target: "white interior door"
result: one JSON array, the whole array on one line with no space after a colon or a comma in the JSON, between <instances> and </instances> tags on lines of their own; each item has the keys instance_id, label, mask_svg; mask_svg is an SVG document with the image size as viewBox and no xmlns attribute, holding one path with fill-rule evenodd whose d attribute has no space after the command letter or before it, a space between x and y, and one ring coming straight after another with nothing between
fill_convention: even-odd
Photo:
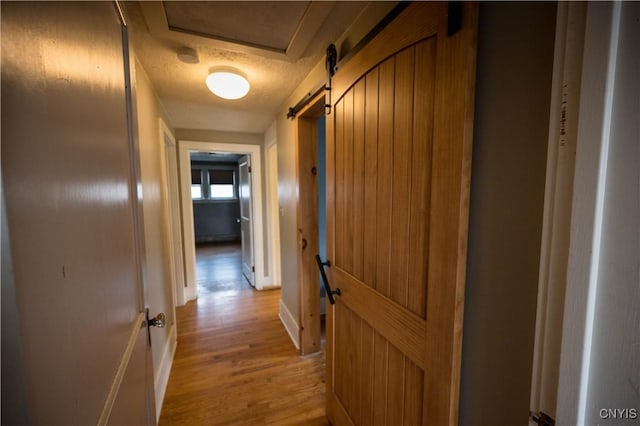
<instances>
[{"instance_id":1,"label":"white interior door","mask_svg":"<svg viewBox=\"0 0 640 426\"><path fill-rule=\"evenodd\" d=\"M138 179L137 150L133 143L129 89L125 83L129 70L127 37L114 4L108 2L19 2L2 4L2 145L3 203L7 216L7 232L2 233L3 247L8 247L12 270L10 282L15 291L14 316L7 324L3 307L2 382L16 375L14 366L5 364L5 349L17 352L22 363L25 398L14 402L14 409L28 418L28 424L49 425L96 424L156 424L149 338L144 312L145 298L142 283L139 197L136 193ZM5 327L19 331L16 346L5 346ZM3 411L2 424L23 424L6 418ZM3 269L3 300L5 280Z\"/></svg>"},{"instance_id":2,"label":"white interior door","mask_svg":"<svg viewBox=\"0 0 640 426\"><path fill-rule=\"evenodd\" d=\"M251 285L255 287L255 271L254 262L253 239L252 200L251 195L252 191L251 186L251 156L244 156L239 162L239 188L241 231L242 257L242 266L243 274Z\"/></svg>"}]
</instances>

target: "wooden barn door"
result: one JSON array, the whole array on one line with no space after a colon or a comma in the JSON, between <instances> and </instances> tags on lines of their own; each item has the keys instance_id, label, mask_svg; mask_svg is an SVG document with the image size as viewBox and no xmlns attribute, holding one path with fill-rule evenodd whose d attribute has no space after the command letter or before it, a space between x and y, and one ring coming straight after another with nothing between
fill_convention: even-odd
<instances>
[{"instance_id":1,"label":"wooden barn door","mask_svg":"<svg viewBox=\"0 0 640 426\"><path fill-rule=\"evenodd\" d=\"M332 424L441 425L457 423L468 216L476 50L477 4L412 3L332 78L332 112L327 118L327 199L329 282L341 292L332 308L327 310L327 411Z\"/></svg>"}]
</instances>

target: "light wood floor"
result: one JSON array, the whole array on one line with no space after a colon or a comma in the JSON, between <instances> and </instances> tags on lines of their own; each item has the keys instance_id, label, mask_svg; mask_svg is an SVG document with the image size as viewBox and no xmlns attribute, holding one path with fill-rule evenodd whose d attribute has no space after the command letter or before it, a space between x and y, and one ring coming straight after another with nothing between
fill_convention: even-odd
<instances>
[{"instance_id":1,"label":"light wood floor","mask_svg":"<svg viewBox=\"0 0 640 426\"><path fill-rule=\"evenodd\" d=\"M325 367L323 354L299 357L278 316L280 290L258 292L252 289L241 274L239 245L210 245L197 249L197 274L199 299L177 309L178 345L160 419L160 426L181 425L329 425L325 417Z\"/></svg>"}]
</instances>

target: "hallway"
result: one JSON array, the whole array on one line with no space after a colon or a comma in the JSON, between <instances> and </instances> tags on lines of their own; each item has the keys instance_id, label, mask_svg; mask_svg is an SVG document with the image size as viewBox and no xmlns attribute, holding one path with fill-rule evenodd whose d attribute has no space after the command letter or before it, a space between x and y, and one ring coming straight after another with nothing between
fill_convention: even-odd
<instances>
[{"instance_id":1,"label":"hallway","mask_svg":"<svg viewBox=\"0 0 640 426\"><path fill-rule=\"evenodd\" d=\"M196 264L199 298L177 309L178 344L160 419L159 425L326 425L325 410L325 368L323 354L299 357L278 317L279 290L257 292L252 289L241 273L240 246L232 244L217 244L198 247Z\"/></svg>"}]
</instances>

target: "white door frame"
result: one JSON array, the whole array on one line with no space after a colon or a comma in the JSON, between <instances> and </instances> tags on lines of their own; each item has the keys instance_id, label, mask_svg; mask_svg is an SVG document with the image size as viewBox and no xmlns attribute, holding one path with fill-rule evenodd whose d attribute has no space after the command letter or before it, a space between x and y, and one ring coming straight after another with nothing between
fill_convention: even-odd
<instances>
[{"instance_id":1,"label":"white door frame","mask_svg":"<svg viewBox=\"0 0 640 426\"><path fill-rule=\"evenodd\" d=\"M571 188L572 196L569 227L569 245L568 256L561 260L566 263L566 291L563 305L559 307L562 324L559 358L555 424L584 424L586 414L595 308L598 280L600 249L613 96L619 33L621 3L612 3L588 3L587 8L583 47L581 83L579 89L579 98L575 155L575 172ZM543 233L543 245L541 253L541 270L536 338L536 346L544 344L544 324L551 315L545 301L549 279L546 274L553 256L551 239L554 231L545 229ZM548 175L545 199L545 227L554 225L559 213L553 211L555 206L548 198L558 183ZM542 348L536 347L532 385L532 405L544 393L538 394L541 385L536 377L537 370L544 367ZM561 165L556 165L548 173L562 171ZM563 88L557 86L558 81L554 81L554 93ZM549 158L548 167L557 159ZM549 150L549 157L555 155L555 151Z\"/></svg>"},{"instance_id":2,"label":"white door frame","mask_svg":"<svg viewBox=\"0 0 640 426\"><path fill-rule=\"evenodd\" d=\"M569 225L571 218L571 208L577 137L582 59L586 10L586 3L574 2L560 2L557 7L555 51L552 82L544 209L539 275L534 352L531 385L530 408L531 413L543 412L555 419L559 363L569 246Z\"/></svg>"},{"instance_id":3,"label":"white door frame","mask_svg":"<svg viewBox=\"0 0 640 426\"><path fill-rule=\"evenodd\" d=\"M256 290L261 290L270 284L270 277L265 274L265 269L263 241L264 237L262 197L262 169L261 146L257 145L210 142L184 140L178 141L182 215L186 285L184 289L184 302L197 299L197 292L195 272L195 239L194 230L193 207L191 196L191 179L190 152L222 152L244 154L252 156L252 171L251 175L253 191L253 204L255 213L254 228L254 249Z\"/></svg>"},{"instance_id":4,"label":"white door frame","mask_svg":"<svg viewBox=\"0 0 640 426\"><path fill-rule=\"evenodd\" d=\"M180 215L180 203L177 152L177 145L176 140L171 131L162 118L159 118L160 144L162 162L161 166L163 183L163 201L165 210L168 216L166 220L167 232L166 238L169 249L169 266L175 306L184 306L184 285L185 281L182 233L182 227ZM173 152L173 156L169 156L169 149Z\"/></svg>"},{"instance_id":5,"label":"white door frame","mask_svg":"<svg viewBox=\"0 0 640 426\"><path fill-rule=\"evenodd\" d=\"M585 418L593 333L595 302L597 292L602 224L614 85L620 23L620 2L606 3L588 3L587 10L581 89L573 198L568 266L558 393L557 424L585 424Z\"/></svg>"},{"instance_id":6,"label":"white door frame","mask_svg":"<svg viewBox=\"0 0 640 426\"><path fill-rule=\"evenodd\" d=\"M269 248L269 274L272 279L271 285L275 287L280 287L281 283L280 235L279 226L279 207L278 194L277 143L272 143L266 147L265 152L266 176L267 182L266 186L267 196L267 215L269 238L268 242Z\"/></svg>"}]
</instances>

